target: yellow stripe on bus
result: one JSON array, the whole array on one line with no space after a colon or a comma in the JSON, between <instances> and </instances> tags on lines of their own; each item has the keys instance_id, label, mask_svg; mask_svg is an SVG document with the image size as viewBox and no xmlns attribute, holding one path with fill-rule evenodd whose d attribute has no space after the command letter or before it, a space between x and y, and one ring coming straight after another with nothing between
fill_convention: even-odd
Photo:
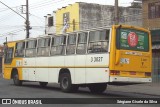
<instances>
[{"instance_id":1,"label":"yellow stripe on bus","mask_svg":"<svg viewBox=\"0 0 160 107\"><path fill-rule=\"evenodd\" d=\"M96 66L92 65L94 66L17 66L19 67L15 66L7 66L4 68L108 68L109 66L108 65L104 66L106 65L102 66Z\"/></svg>"}]
</instances>

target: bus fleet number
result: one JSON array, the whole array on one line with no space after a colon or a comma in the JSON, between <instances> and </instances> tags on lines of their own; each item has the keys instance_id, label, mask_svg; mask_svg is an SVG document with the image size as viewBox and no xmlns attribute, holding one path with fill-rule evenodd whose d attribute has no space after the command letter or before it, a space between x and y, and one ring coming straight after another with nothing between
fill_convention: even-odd
<instances>
[{"instance_id":1,"label":"bus fleet number","mask_svg":"<svg viewBox=\"0 0 160 107\"><path fill-rule=\"evenodd\" d=\"M102 62L103 58L104 57L91 57L91 62Z\"/></svg>"}]
</instances>

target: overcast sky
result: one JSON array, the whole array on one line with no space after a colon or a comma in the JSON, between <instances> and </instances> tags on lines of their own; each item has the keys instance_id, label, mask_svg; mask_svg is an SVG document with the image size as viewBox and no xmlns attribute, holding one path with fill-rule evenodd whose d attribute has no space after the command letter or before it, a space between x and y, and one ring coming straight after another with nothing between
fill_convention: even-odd
<instances>
[{"instance_id":1,"label":"overcast sky","mask_svg":"<svg viewBox=\"0 0 160 107\"><path fill-rule=\"evenodd\" d=\"M36 37L39 35L43 35L44 33L45 21L44 16L48 14L50 14L55 10L57 10L57 8L60 8L69 4L72 4L76 2L82 2L95 3L107 5L114 5L114 1L116 0L29 0L30 22L30 26L32 26L32 30L30 32L30 37ZM24 39L26 35L24 20L24 19L19 16L15 13L0 3L0 44L2 44L5 40L6 35L9 41L12 41L10 40ZM26 1L27 0L0 0L2 2L11 7L16 11L25 17L25 15L23 14L21 14L21 5L25 5ZM119 5L122 6L130 6L131 2L133 2L133 0L119 0Z\"/></svg>"}]
</instances>

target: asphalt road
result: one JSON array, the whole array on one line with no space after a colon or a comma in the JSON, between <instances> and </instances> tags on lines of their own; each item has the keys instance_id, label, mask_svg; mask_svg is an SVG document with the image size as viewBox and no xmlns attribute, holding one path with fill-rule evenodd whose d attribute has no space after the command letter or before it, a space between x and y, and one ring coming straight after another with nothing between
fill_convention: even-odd
<instances>
[{"instance_id":1,"label":"asphalt road","mask_svg":"<svg viewBox=\"0 0 160 107\"><path fill-rule=\"evenodd\" d=\"M48 86L44 88L40 87L38 82L26 82L22 85L24 86L14 86L12 80L5 80L2 78L0 78L0 98L67 98L65 99L70 98L154 98L158 96L150 95L141 94L129 93L125 93L120 91L122 90L117 90L116 92L111 90L106 90L106 92L102 94L91 94L88 88L80 88L78 92L76 93L65 93L61 92L61 91L58 84L48 84ZM44 106L50 107L48 106L68 107L104 107L109 106L120 107L124 107L124 104L86 104L58 104L50 105L48 104ZM137 106L142 107L151 107L155 106L159 107L159 105L147 104L148 105L136 104L125 104L125 106L130 107L134 106L133 107ZM23 105L24 106L32 107L36 107L38 106L34 105ZM13 107L21 107L22 105L10 105ZM39 105L38 107L44 107L43 106L43 105ZM0 105L0 107L2 107L5 105Z\"/></svg>"}]
</instances>

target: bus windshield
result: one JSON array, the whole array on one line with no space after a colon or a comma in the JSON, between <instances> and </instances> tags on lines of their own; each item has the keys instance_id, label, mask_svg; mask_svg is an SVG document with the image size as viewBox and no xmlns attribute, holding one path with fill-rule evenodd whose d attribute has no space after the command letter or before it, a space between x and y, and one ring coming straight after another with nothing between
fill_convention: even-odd
<instances>
[{"instance_id":1,"label":"bus windshield","mask_svg":"<svg viewBox=\"0 0 160 107\"><path fill-rule=\"evenodd\" d=\"M147 32L137 30L133 29L125 28L118 28L117 30L116 41L117 49L128 50L141 51L148 52L149 50L149 36Z\"/></svg>"}]
</instances>

